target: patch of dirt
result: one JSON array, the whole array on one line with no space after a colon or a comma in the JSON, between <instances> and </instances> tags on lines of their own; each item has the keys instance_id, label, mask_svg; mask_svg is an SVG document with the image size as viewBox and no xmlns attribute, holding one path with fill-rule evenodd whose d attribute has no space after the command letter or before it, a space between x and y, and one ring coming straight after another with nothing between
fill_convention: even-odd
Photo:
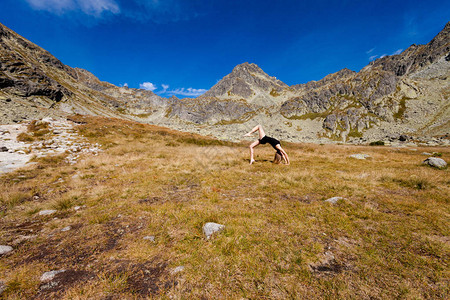
<instances>
[{"instance_id":1,"label":"patch of dirt","mask_svg":"<svg viewBox=\"0 0 450 300\"><path fill-rule=\"evenodd\" d=\"M131 292L143 297L147 297L151 295L157 295L166 290L178 285L177 281L171 277L167 268L167 263L159 261L155 260L142 263L137 263L127 260L116 260L111 262L108 266L106 273L115 276L119 274L124 274L127 278L127 285L125 289L126 291Z\"/></svg>"},{"instance_id":2,"label":"patch of dirt","mask_svg":"<svg viewBox=\"0 0 450 300\"><path fill-rule=\"evenodd\" d=\"M59 273L55 275L54 279L48 282L43 282L40 284L38 293L35 295L34 299L56 299L62 292L80 282L85 282L93 279L96 277L94 273L83 270L66 270L66 271Z\"/></svg>"},{"instance_id":3,"label":"patch of dirt","mask_svg":"<svg viewBox=\"0 0 450 300\"><path fill-rule=\"evenodd\" d=\"M334 255L331 251L328 251L323 254L322 259L318 262L309 264L309 266L311 270L316 276L321 277L328 277L333 276L341 272L346 269L345 265L341 264L337 262Z\"/></svg>"}]
</instances>

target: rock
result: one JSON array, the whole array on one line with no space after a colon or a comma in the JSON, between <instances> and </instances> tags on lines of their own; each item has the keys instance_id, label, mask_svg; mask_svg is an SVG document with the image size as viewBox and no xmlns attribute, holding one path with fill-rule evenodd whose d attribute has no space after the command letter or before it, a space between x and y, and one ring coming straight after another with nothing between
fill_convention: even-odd
<instances>
[{"instance_id":1,"label":"rock","mask_svg":"<svg viewBox=\"0 0 450 300\"><path fill-rule=\"evenodd\" d=\"M203 225L203 232L208 240L210 238L214 233L222 231L225 227L225 225L218 224L218 223L209 222Z\"/></svg>"},{"instance_id":2,"label":"rock","mask_svg":"<svg viewBox=\"0 0 450 300\"><path fill-rule=\"evenodd\" d=\"M80 206L75 206L74 209L76 211L80 210L82 207Z\"/></svg>"},{"instance_id":3,"label":"rock","mask_svg":"<svg viewBox=\"0 0 450 300\"><path fill-rule=\"evenodd\" d=\"M39 212L39 215L42 216L49 215L53 214L57 212L57 210L43 210Z\"/></svg>"},{"instance_id":4,"label":"rock","mask_svg":"<svg viewBox=\"0 0 450 300\"><path fill-rule=\"evenodd\" d=\"M147 240L148 240L152 242L155 242L155 236L146 236L142 239Z\"/></svg>"},{"instance_id":5,"label":"rock","mask_svg":"<svg viewBox=\"0 0 450 300\"><path fill-rule=\"evenodd\" d=\"M407 141L409 139L407 135L400 135L399 140L403 142L403 141Z\"/></svg>"},{"instance_id":6,"label":"rock","mask_svg":"<svg viewBox=\"0 0 450 300\"><path fill-rule=\"evenodd\" d=\"M8 152L9 150L7 147L3 146L1 147L0 148L0 152Z\"/></svg>"},{"instance_id":7,"label":"rock","mask_svg":"<svg viewBox=\"0 0 450 300\"><path fill-rule=\"evenodd\" d=\"M422 155L431 156L432 154L433 153L423 152Z\"/></svg>"},{"instance_id":8,"label":"rock","mask_svg":"<svg viewBox=\"0 0 450 300\"><path fill-rule=\"evenodd\" d=\"M174 268L171 272L172 275L180 272L184 271L185 267L183 266L179 266L175 268Z\"/></svg>"},{"instance_id":9,"label":"rock","mask_svg":"<svg viewBox=\"0 0 450 300\"><path fill-rule=\"evenodd\" d=\"M370 155L364 154L353 154L349 156L349 157L362 160L366 160L365 159L370 157Z\"/></svg>"},{"instance_id":10,"label":"rock","mask_svg":"<svg viewBox=\"0 0 450 300\"><path fill-rule=\"evenodd\" d=\"M3 281L0 281L0 295L5 291L7 286L5 285Z\"/></svg>"},{"instance_id":11,"label":"rock","mask_svg":"<svg viewBox=\"0 0 450 300\"><path fill-rule=\"evenodd\" d=\"M67 226L63 228L62 227L61 232L65 232L71 230L71 226Z\"/></svg>"},{"instance_id":12,"label":"rock","mask_svg":"<svg viewBox=\"0 0 450 300\"><path fill-rule=\"evenodd\" d=\"M61 270L56 270L50 271L43 273L41 277L40 278L41 281L44 282L53 280L56 275L60 273L65 272L65 270L63 269Z\"/></svg>"},{"instance_id":13,"label":"rock","mask_svg":"<svg viewBox=\"0 0 450 300\"><path fill-rule=\"evenodd\" d=\"M443 169L447 167L447 164L443 159L434 157L430 157L423 161L423 164L426 164L432 167L438 168L439 169Z\"/></svg>"},{"instance_id":14,"label":"rock","mask_svg":"<svg viewBox=\"0 0 450 300\"><path fill-rule=\"evenodd\" d=\"M10 246L2 245L0 245L0 255L2 255L10 252L14 249Z\"/></svg>"},{"instance_id":15,"label":"rock","mask_svg":"<svg viewBox=\"0 0 450 300\"><path fill-rule=\"evenodd\" d=\"M333 203L331 204L336 204L339 200L343 200L345 198L341 197L334 197L330 198L324 201L326 202Z\"/></svg>"}]
</instances>

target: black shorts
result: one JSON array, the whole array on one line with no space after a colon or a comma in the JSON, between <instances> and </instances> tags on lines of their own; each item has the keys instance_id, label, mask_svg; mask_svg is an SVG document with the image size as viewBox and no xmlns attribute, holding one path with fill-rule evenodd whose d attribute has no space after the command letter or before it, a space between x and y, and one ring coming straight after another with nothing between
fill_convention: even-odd
<instances>
[{"instance_id":1,"label":"black shorts","mask_svg":"<svg viewBox=\"0 0 450 300\"><path fill-rule=\"evenodd\" d=\"M281 144L279 143L281 142L276 139L271 137L265 136L261 139L259 139L260 144L264 144L269 143L274 149L279 150L276 147L276 145Z\"/></svg>"}]
</instances>

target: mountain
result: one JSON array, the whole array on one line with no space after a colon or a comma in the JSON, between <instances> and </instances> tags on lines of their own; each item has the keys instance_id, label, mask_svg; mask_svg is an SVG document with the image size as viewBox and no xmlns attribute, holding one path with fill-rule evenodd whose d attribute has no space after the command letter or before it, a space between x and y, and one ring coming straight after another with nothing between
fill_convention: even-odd
<instances>
[{"instance_id":1,"label":"mountain","mask_svg":"<svg viewBox=\"0 0 450 300\"><path fill-rule=\"evenodd\" d=\"M265 126L269 134L284 140L320 142L341 141L361 143L377 139L392 140L404 134L420 139L431 140L433 136L441 136L440 142L447 142L450 135L449 81L450 77L450 27L449 22L442 31L426 45L413 45L400 54L377 59L358 72L344 69L316 81L290 86L267 74L254 63L245 63L238 65L227 75L203 95L193 99L163 98L150 91L120 87L102 81L86 70L66 66L48 52L0 24L0 107L2 111L0 122L7 123L47 116L64 116L75 113L107 116L135 120L218 137L222 139L235 140L251 127L259 123Z\"/></svg>"}]
</instances>

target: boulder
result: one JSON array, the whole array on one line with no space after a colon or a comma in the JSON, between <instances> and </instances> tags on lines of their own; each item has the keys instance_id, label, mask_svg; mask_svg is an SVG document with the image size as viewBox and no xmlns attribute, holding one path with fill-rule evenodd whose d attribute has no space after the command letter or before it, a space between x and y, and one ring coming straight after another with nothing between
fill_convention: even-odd
<instances>
[{"instance_id":1,"label":"boulder","mask_svg":"<svg viewBox=\"0 0 450 300\"><path fill-rule=\"evenodd\" d=\"M8 253L12 251L14 249L10 246L2 245L0 245L0 255Z\"/></svg>"},{"instance_id":2,"label":"boulder","mask_svg":"<svg viewBox=\"0 0 450 300\"><path fill-rule=\"evenodd\" d=\"M147 240L148 240L152 242L155 242L155 236L146 236L142 239Z\"/></svg>"},{"instance_id":3,"label":"boulder","mask_svg":"<svg viewBox=\"0 0 450 300\"><path fill-rule=\"evenodd\" d=\"M330 198L324 201L332 204L336 204L339 200L343 200L345 198L341 197L334 197Z\"/></svg>"},{"instance_id":4,"label":"boulder","mask_svg":"<svg viewBox=\"0 0 450 300\"><path fill-rule=\"evenodd\" d=\"M407 135L400 135L399 140L403 142L403 141L407 141L409 139Z\"/></svg>"},{"instance_id":5,"label":"boulder","mask_svg":"<svg viewBox=\"0 0 450 300\"><path fill-rule=\"evenodd\" d=\"M183 266L179 266L177 267L170 271L172 272L169 272L173 275L174 274L184 271L185 267Z\"/></svg>"},{"instance_id":6,"label":"boulder","mask_svg":"<svg viewBox=\"0 0 450 300\"><path fill-rule=\"evenodd\" d=\"M443 169L447 167L447 164L443 159L435 157L430 157L423 161L423 164L430 165L428 166L434 167L439 169Z\"/></svg>"},{"instance_id":7,"label":"boulder","mask_svg":"<svg viewBox=\"0 0 450 300\"><path fill-rule=\"evenodd\" d=\"M214 233L222 231L225 227L225 225L218 224L218 223L209 222L203 225L203 232L208 240L210 238Z\"/></svg>"},{"instance_id":8,"label":"boulder","mask_svg":"<svg viewBox=\"0 0 450 300\"><path fill-rule=\"evenodd\" d=\"M64 268L63 270L56 270L50 271L43 273L41 277L40 278L41 281L44 282L53 280L56 275L60 273L65 272Z\"/></svg>"},{"instance_id":9,"label":"boulder","mask_svg":"<svg viewBox=\"0 0 450 300\"><path fill-rule=\"evenodd\" d=\"M349 156L349 157L362 160L366 160L365 159L370 157L370 155L364 154L353 154Z\"/></svg>"},{"instance_id":10,"label":"boulder","mask_svg":"<svg viewBox=\"0 0 450 300\"><path fill-rule=\"evenodd\" d=\"M39 212L39 215L42 216L49 215L53 214L57 212L56 210L43 210Z\"/></svg>"},{"instance_id":11,"label":"boulder","mask_svg":"<svg viewBox=\"0 0 450 300\"><path fill-rule=\"evenodd\" d=\"M0 281L0 295L5 291L7 287L3 281Z\"/></svg>"},{"instance_id":12,"label":"boulder","mask_svg":"<svg viewBox=\"0 0 450 300\"><path fill-rule=\"evenodd\" d=\"M71 226L67 226L63 228L62 227L61 232L65 232L71 230Z\"/></svg>"}]
</instances>

